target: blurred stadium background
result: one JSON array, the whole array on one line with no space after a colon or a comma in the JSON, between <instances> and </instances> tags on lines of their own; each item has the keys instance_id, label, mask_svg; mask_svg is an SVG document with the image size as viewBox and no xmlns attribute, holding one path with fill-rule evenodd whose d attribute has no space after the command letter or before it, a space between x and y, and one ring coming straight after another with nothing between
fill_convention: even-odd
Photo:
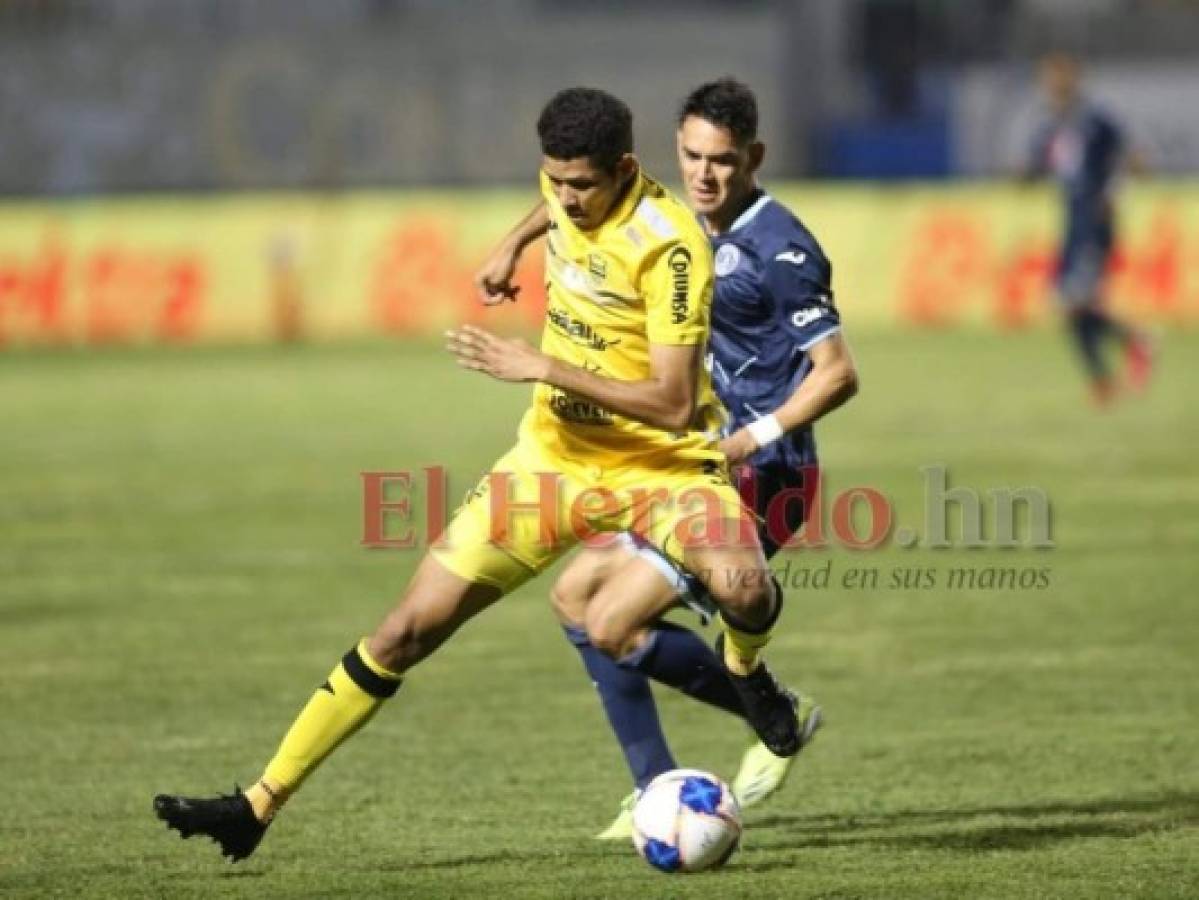
<instances>
[{"instance_id":1,"label":"blurred stadium background","mask_svg":"<svg viewBox=\"0 0 1199 900\"><path fill-rule=\"evenodd\" d=\"M259 339L300 331L312 337L433 332L450 319L473 315L465 283L489 240L529 202L536 159L532 123L543 100L561 84L592 83L627 99L636 114L638 150L650 171L673 178L673 112L686 89L717 73L736 73L759 92L769 153L765 176L772 188L797 205L830 248L850 322L1022 326L1043 316L1058 211L1048 191L1019 193L996 180L1019 169L1039 110L1033 80L1035 59L1047 49L1067 47L1087 60L1090 92L1125 123L1157 178L1127 190L1116 303L1162 323L1193 322L1199 315L1199 189L1186 177L1199 170L1199 117L1188 112L1199 93L1199 5L1165 0L1037 0L801 2L602 3L529 0L459 3L414 0L156 3L151 0L5 0L0 8L0 211L0 345ZM539 276L529 273L529 323L536 322Z\"/></svg>"},{"instance_id":2,"label":"blurred stadium background","mask_svg":"<svg viewBox=\"0 0 1199 900\"><path fill-rule=\"evenodd\" d=\"M0 831L0 894L62 896L596 896L806 896L1196 896L1199 485L1196 354L1199 350L1199 4L1177 0L732 0L438 2L434 0L0 0L0 756L8 807ZM722 73L740 76L758 91L769 150L764 182L808 222L833 258L838 301L865 378L863 395L820 428L831 489L871 484L893 500L899 525L924 522L923 465L946 465L955 486L1043 488L1053 501L1055 550L839 550L792 564L943 574L948 566L1049 569L1050 590L948 590L943 582L797 592L772 653L780 671L820 695L832 722L784 796L749 818L748 845L721 880L662 881L624 849L590 842L628 786L578 663L553 624L539 580L499 607L418 672L397 702L315 779L245 871L220 874L213 851L168 840L148 810L157 789L207 791L254 774L310 687L401 586L416 554L363 550L360 473L445 465L460 491L508 445L528 392L461 374L431 340L453 321L533 332L544 309L538 260L529 259L520 303L487 312L473 302L472 268L534 196L536 111L555 89L578 82L608 88L634 107L639 154L653 173L674 182L673 115L686 89ZM1038 111L1033 66L1044 51L1066 48L1084 59L1089 94L1122 119L1153 172L1124 186L1111 300L1159 331L1162 367L1149 392L1096 412L1054 321L1049 282L1060 212L1054 189L1013 183ZM686 763L731 772L743 736L670 695L660 695L667 728Z\"/></svg>"}]
</instances>

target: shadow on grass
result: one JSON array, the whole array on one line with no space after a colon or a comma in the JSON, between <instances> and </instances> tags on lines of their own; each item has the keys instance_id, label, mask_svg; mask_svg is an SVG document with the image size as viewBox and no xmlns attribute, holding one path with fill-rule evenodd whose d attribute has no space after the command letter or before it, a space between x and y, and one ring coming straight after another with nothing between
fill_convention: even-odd
<instances>
[{"instance_id":1,"label":"shadow on grass","mask_svg":"<svg viewBox=\"0 0 1199 900\"><path fill-rule=\"evenodd\" d=\"M1032 850L1057 841L1102 837L1129 838L1144 834L1199 825L1199 794L1185 792L1154 797L1115 798L1085 801L1053 801L1044 803L901 811L851 816L810 815L772 815L749 823L750 834L767 838L753 841L753 846L765 849L795 847L880 846L933 849L963 852L994 850ZM1020 820L993 824L974 820L997 817Z\"/></svg>"},{"instance_id":2,"label":"shadow on grass","mask_svg":"<svg viewBox=\"0 0 1199 900\"><path fill-rule=\"evenodd\" d=\"M738 856L737 872L764 872L795 867L795 859L772 856L755 860L756 853L817 848L867 848L924 849L966 853L1033 850L1064 841L1094 838L1130 838L1149 833L1199 826L1199 793L1182 793L1153 797L1143 797L899 811L850 816L820 815L774 815L748 821L746 851ZM513 849L429 859L376 860L371 867L373 873L436 871L498 866L521 867L554 862L575 864L628 854L627 843L573 845L548 850L543 848ZM263 876L262 869L228 869L218 875L224 879L254 879ZM1012 820L1000 823L976 821L996 817Z\"/></svg>"},{"instance_id":3,"label":"shadow on grass","mask_svg":"<svg viewBox=\"0 0 1199 900\"><path fill-rule=\"evenodd\" d=\"M1117 798L1087 801L1056 801L1036 804L899 811L857 816L811 815L774 815L748 821L747 849L760 851L829 847L917 848L963 852L1032 850L1055 842L1089 838L1126 838L1199 824L1199 794L1183 793L1153 798ZM613 845L596 844L585 848L572 847L568 850L524 849L378 864L374 871L452 870L461 868L524 865L569 860L576 864L583 858L595 859L613 855ZM742 855L737 868L748 872L793 867L794 860L765 859L758 861ZM994 817L1021 820L993 824L975 821ZM627 845L620 841L618 851L627 852Z\"/></svg>"},{"instance_id":4,"label":"shadow on grass","mask_svg":"<svg viewBox=\"0 0 1199 900\"><path fill-rule=\"evenodd\" d=\"M614 855L611 848L616 847L624 854L631 849L626 841L604 843L581 852L572 846L571 851L517 850L507 849L501 852L485 853L419 861L405 860L393 863L384 863L375 867L377 872L454 869L462 867L512 865L521 866L533 863L554 862L576 864L581 860L591 860Z\"/></svg>"}]
</instances>

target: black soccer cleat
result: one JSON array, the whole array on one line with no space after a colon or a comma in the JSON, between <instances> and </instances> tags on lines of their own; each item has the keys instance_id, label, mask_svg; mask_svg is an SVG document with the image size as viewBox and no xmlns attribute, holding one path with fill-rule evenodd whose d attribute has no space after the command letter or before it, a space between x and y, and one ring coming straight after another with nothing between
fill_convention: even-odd
<instances>
[{"instance_id":1,"label":"black soccer cleat","mask_svg":"<svg viewBox=\"0 0 1199 900\"><path fill-rule=\"evenodd\" d=\"M780 757L792 757L804 746L805 738L797 713L798 697L779 683L763 661L747 676L739 676L726 669L726 673L744 706L747 722L770 752ZM723 665L724 633L717 635L715 650Z\"/></svg>"},{"instance_id":2,"label":"black soccer cleat","mask_svg":"<svg viewBox=\"0 0 1199 900\"><path fill-rule=\"evenodd\" d=\"M169 795L159 795L154 798L154 808L156 816L166 823L169 829L176 829L185 840L196 834L206 835L220 846L222 854L235 863L252 855L268 827L258 820L247 797L236 786L233 794L204 799L189 798Z\"/></svg>"}]
</instances>

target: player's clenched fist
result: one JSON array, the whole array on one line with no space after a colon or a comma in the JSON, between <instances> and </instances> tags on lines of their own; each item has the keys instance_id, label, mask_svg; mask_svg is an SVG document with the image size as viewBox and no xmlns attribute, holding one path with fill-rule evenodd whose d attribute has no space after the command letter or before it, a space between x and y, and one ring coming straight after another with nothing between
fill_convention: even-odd
<instances>
[{"instance_id":1,"label":"player's clenched fist","mask_svg":"<svg viewBox=\"0 0 1199 900\"><path fill-rule=\"evenodd\" d=\"M548 374L550 361L548 357L521 339L509 339L501 338L475 326L465 325L459 329L446 331L447 349L455 355L460 366L482 372L500 380L514 382L524 382L544 380Z\"/></svg>"},{"instance_id":2,"label":"player's clenched fist","mask_svg":"<svg viewBox=\"0 0 1199 900\"><path fill-rule=\"evenodd\" d=\"M483 305L492 306L509 300L516 301L520 288L513 283L519 252L506 242L498 247L484 262L476 273L474 279L478 299Z\"/></svg>"},{"instance_id":3,"label":"player's clenched fist","mask_svg":"<svg viewBox=\"0 0 1199 900\"><path fill-rule=\"evenodd\" d=\"M725 455L730 465L737 465L743 463L755 452L759 449L758 445L747 429L741 428L719 442L719 448Z\"/></svg>"}]
</instances>

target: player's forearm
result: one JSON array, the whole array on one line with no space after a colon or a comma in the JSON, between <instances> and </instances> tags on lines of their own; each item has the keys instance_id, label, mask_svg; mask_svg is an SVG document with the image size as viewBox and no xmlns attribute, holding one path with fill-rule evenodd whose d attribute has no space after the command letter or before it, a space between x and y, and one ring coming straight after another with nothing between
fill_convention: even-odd
<instances>
[{"instance_id":1,"label":"player's forearm","mask_svg":"<svg viewBox=\"0 0 1199 900\"><path fill-rule=\"evenodd\" d=\"M695 393L660 380L623 381L596 374L552 357L548 357L547 373L541 380L570 393L587 399L613 412L663 430L678 431L686 429L695 414Z\"/></svg>"},{"instance_id":2,"label":"player's forearm","mask_svg":"<svg viewBox=\"0 0 1199 900\"><path fill-rule=\"evenodd\" d=\"M503 239L502 244L510 248L513 253L517 255L533 242L547 233L549 222L548 211L544 202L539 202Z\"/></svg>"},{"instance_id":3,"label":"player's forearm","mask_svg":"<svg viewBox=\"0 0 1199 900\"><path fill-rule=\"evenodd\" d=\"M509 300L515 300L520 288L513 282L517 266L524 249L547 231L549 218L544 203L540 203L522 219L498 244L483 262L473 278L480 303L490 306Z\"/></svg>"},{"instance_id":4,"label":"player's forearm","mask_svg":"<svg viewBox=\"0 0 1199 900\"><path fill-rule=\"evenodd\" d=\"M851 360L840 359L823 366L816 366L784 403L773 412L783 432L810 425L825 415L843 405L857 393L859 385L856 369Z\"/></svg>"}]
</instances>

